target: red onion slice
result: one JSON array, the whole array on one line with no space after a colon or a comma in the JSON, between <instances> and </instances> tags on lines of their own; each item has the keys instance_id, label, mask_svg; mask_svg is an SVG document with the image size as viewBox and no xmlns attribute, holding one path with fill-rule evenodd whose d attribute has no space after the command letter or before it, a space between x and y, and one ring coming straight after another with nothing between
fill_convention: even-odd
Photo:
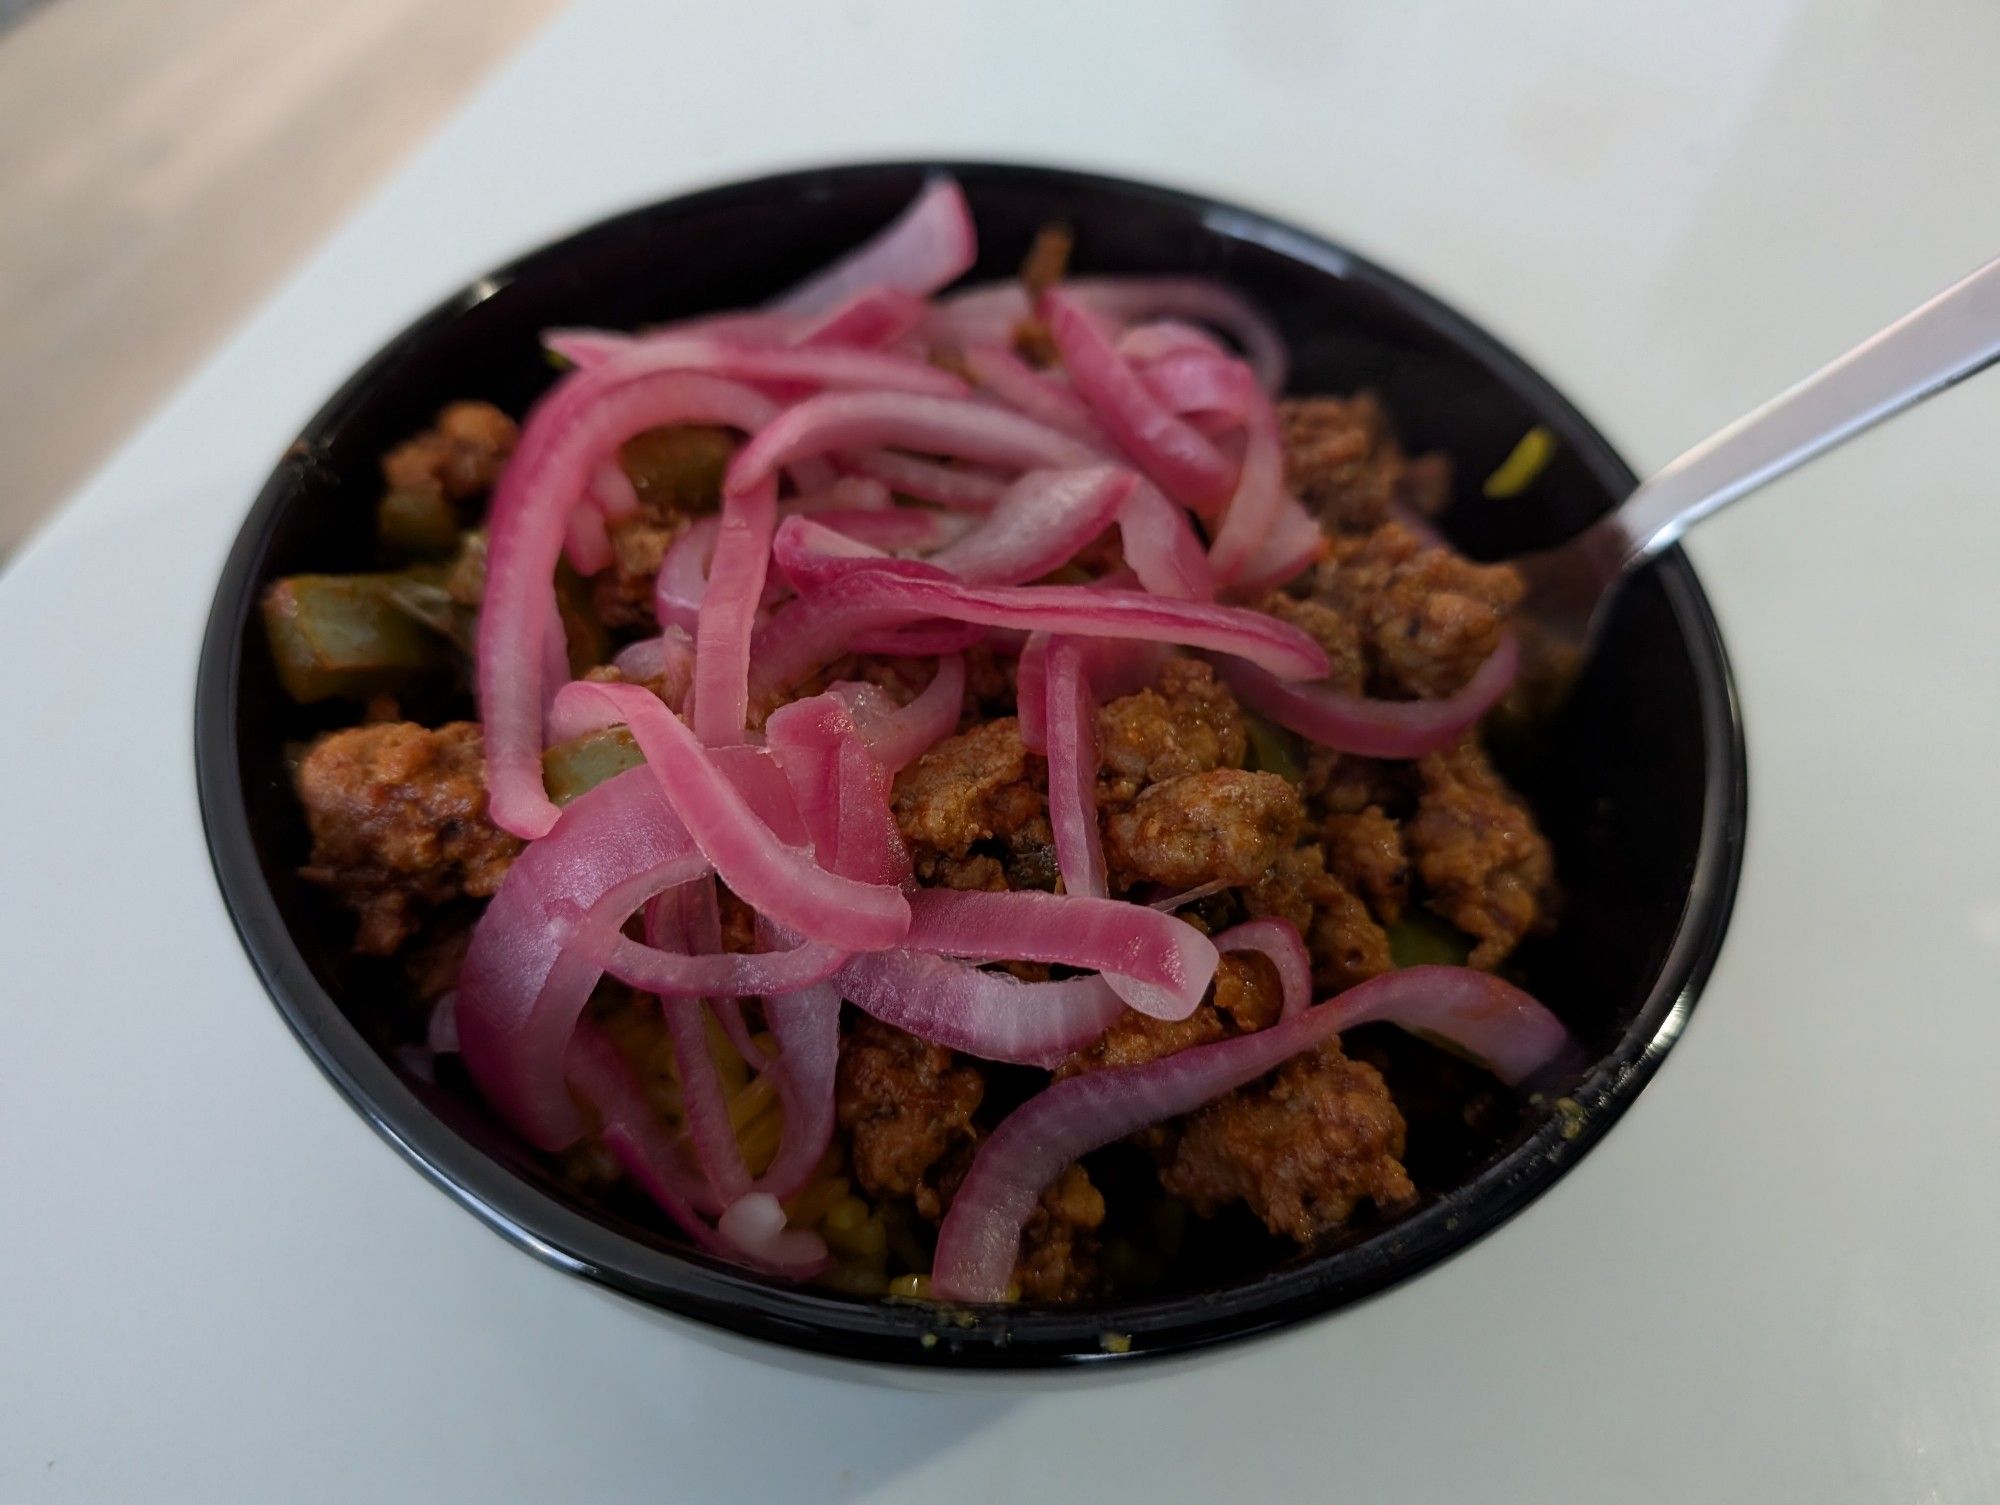
<instances>
[{"instance_id":1,"label":"red onion slice","mask_svg":"<svg viewBox=\"0 0 2000 1505\"><path fill-rule=\"evenodd\" d=\"M1289 492L1282 494L1272 526L1243 564L1234 583L1236 590L1246 595L1282 587L1324 557L1329 543L1320 526Z\"/></svg>"},{"instance_id":2,"label":"red onion slice","mask_svg":"<svg viewBox=\"0 0 2000 1505\"><path fill-rule=\"evenodd\" d=\"M1416 967L1378 977L1265 1030L1186 1050L1146 1064L1095 1071L1054 1084L1008 1117L980 1149L940 1228L932 1281L933 1291L949 1300L1000 1301L1018 1259L1020 1233L1046 1186L1077 1158L1149 1125L1188 1113L1358 1024L1383 1019L1415 1032L1441 1037L1485 1064L1511 1086L1554 1062L1571 1042L1564 1026L1528 995L1489 974L1459 967Z\"/></svg>"},{"instance_id":3,"label":"red onion slice","mask_svg":"<svg viewBox=\"0 0 2000 1505\"><path fill-rule=\"evenodd\" d=\"M967 272L976 260L976 233L969 206L955 180L941 175L928 182L908 208L881 232L770 304L779 313L812 315L828 312L851 298L878 288L889 288L924 297L934 293Z\"/></svg>"},{"instance_id":4,"label":"red onion slice","mask_svg":"<svg viewBox=\"0 0 2000 1505\"><path fill-rule=\"evenodd\" d=\"M1118 518L1124 560L1142 586L1153 594L1185 600L1205 601L1214 599L1216 582L1210 561L1186 514L1150 482L1141 482L1128 494Z\"/></svg>"},{"instance_id":5,"label":"red onion slice","mask_svg":"<svg viewBox=\"0 0 2000 1505\"><path fill-rule=\"evenodd\" d=\"M726 884L748 905L810 938L857 951L895 945L909 928L907 900L895 888L850 880L823 868L805 851L785 844L759 816L707 748L657 699L640 687L579 681L565 687L560 699L599 707L627 723L663 793L689 834Z\"/></svg>"},{"instance_id":6,"label":"red onion slice","mask_svg":"<svg viewBox=\"0 0 2000 1505\"><path fill-rule=\"evenodd\" d=\"M830 392L796 404L765 425L733 459L726 486L735 491L762 483L779 469L805 458L831 453L889 448L969 460L1016 470L1093 464L1101 457L1063 433L992 405L967 399L889 392ZM903 490L889 475L876 475L894 490Z\"/></svg>"},{"instance_id":7,"label":"red onion slice","mask_svg":"<svg viewBox=\"0 0 2000 1505\"><path fill-rule=\"evenodd\" d=\"M1047 645L1043 672L1049 813L1054 847L1065 888L1070 894L1100 898L1108 892L1105 861L1098 824L1095 793L1098 764L1096 737L1096 703L1079 647L1065 639L1054 639Z\"/></svg>"},{"instance_id":8,"label":"red onion slice","mask_svg":"<svg viewBox=\"0 0 2000 1505\"><path fill-rule=\"evenodd\" d=\"M955 731L962 714L967 672L962 654L942 656L930 684L906 706L899 708L877 686L841 681L828 690L847 704L858 731L876 760L892 774L914 762L939 741Z\"/></svg>"},{"instance_id":9,"label":"red onion slice","mask_svg":"<svg viewBox=\"0 0 2000 1505\"><path fill-rule=\"evenodd\" d=\"M1089 975L1052 982L1024 983L1014 977L933 954L892 949L853 958L836 978L843 997L877 1019L934 1043L981 1058L1052 1069L1071 1054L1094 1041L1126 1008L1100 977Z\"/></svg>"},{"instance_id":10,"label":"red onion slice","mask_svg":"<svg viewBox=\"0 0 2000 1505\"><path fill-rule=\"evenodd\" d=\"M1124 325L1167 319L1205 324L1226 333L1241 349L1265 390L1275 395L1284 390L1288 363L1286 343L1273 324L1255 305L1225 285L1211 280L1191 278L1102 277L1069 279L1062 285L1067 293L1102 316Z\"/></svg>"},{"instance_id":11,"label":"red onion slice","mask_svg":"<svg viewBox=\"0 0 2000 1505\"><path fill-rule=\"evenodd\" d=\"M763 426L775 410L769 401L748 388L691 372L668 372L610 388L587 373L567 378L531 412L514 455L502 475L490 509L486 588L478 628L477 677L488 768L491 817L502 829L528 840L545 834L555 822L557 810L543 789L540 762L545 681L543 649L556 622L553 575L568 515L583 494L597 461L640 432L666 424L717 424L754 431Z\"/></svg>"},{"instance_id":12,"label":"red onion slice","mask_svg":"<svg viewBox=\"0 0 2000 1505\"><path fill-rule=\"evenodd\" d=\"M712 1229L698 1216L690 1192L690 1177L676 1144L656 1114L641 1085L605 1034L586 1021L579 1026L567 1052L567 1079L600 1117L600 1138L629 1175L662 1207L697 1247L710 1254L749 1262L759 1268L793 1279L807 1279L826 1266L825 1246L816 1234L803 1230L774 1233L770 1212L775 1198L747 1199L722 1214L729 1230Z\"/></svg>"},{"instance_id":13,"label":"red onion slice","mask_svg":"<svg viewBox=\"0 0 2000 1505\"><path fill-rule=\"evenodd\" d=\"M893 345L922 326L927 316L927 306L922 299L896 288L877 286L858 293L798 333L794 342L802 346L839 345L877 349Z\"/></svg>"},{"instance_id":14,"label":"red onion slice","mask_svg":"<svg viewBox=\"0 0 2000 1505\"><path fill-rule=\"evenodd\" d=\"M1284 918L1266 917L1244 922L1221 933L1213 939L1217 950L1224 953L1252 951L1261 954L1272 962L1278 973L1281 985L1281 1019L1288 1019L1304 1010L1311 1002L1312 973L1310 955L1296 925ZM1180 895L1173 902L1186 902L1186 895Z\"/></svg>"},{"instance_id":15,"label":"red onion slice","mask_svg":"<svg viewBox=\"0 0 2000 1505\"><path fill-rule=\"evenodd\" d=\"M1172 497L1203 515L1212 514L1229 492L1234 479L1231 466L1211 442L1162 405L1131 365L1121 357L1094 315L1058 287L1044 296L1042 312L1076 390L1120 448Z\"/></svg>"},{"instance_id":16,"label":"red onion slice","mask_svg":"<svg viewBox=\"0 0 2000 1505\"><path fill-rule=\"evenodd\" d=\"M1037 579L1063 566L1108 529L1120 516L1138 479L1130 472L1109 464L1078 469L1031 471L1009 486L992 511L967 533L928 556L927 562L974 585L1018 585Z\"/></svg>"},{"instance_id":17,"label":"red onion slice","mask_svg":"<svg viewBox=\"0 0 2000 1505\"><path fill-rule=\"evenodd\" d=\"M732 1204L751 1190L751 1178L729 1114L726 1094L708 1040L707 1011L698 998L661 1000L662 1017L670 1040L680 1084L687 1135L698 1164L722 1206ZM648 905L645 927L648 942L658 950L688 952L694 945L682 924L679 900L670 894Z\"/></svg>"},{"instance_id":18,"label":"red onion slice","mask_svg":"<svg viewBox=\"0 0 2000 1505\"><path fill-rule=\"evenodd\" d=\"M1519 647L1510 633L1459 692L1435 700L1389 701L1347 694L1323 685L1281 683L1258 668L1238 660L1216 660L1218 672L1244 705L1291 731L1323 745L1360 756L1394 759L1414 759L1446 747L1479 721L1507 692L1519 668Z\"/></svg>"},{"instance_id":19,"label":"red onion slice","mask_svg":"<svg viewBox=\"0 0 2000 1505\"><path fill-rule=\"evenodd\" d=\"M580 368L597 370L603 377L627 379L664 370L692 370L739 382L964 396L968 389L963 380L940 368L904 355L835 343L768 345L709 335L672 332L624 336L599 331L558 329L544 332L543 345Z\"/></svg>"},{"instance_id":20,"label":"red onion slice","mask_svg":"<svg viewBox=\"0 0 2000 1505\"><path fill-rule=\"evenodd\" d=\"M547 836L530 844L516 859L477 923L460 975L455 1012L463 1061L484 1096L536 1147L554 1150L572 1143L583 1127L561 1079L562 1052L602 971L591 956L593 938L605 945L630 915L655 894L698 877L710 867L646 769L631 769L588 791L565 808Z\"/></svg>"},{"instance_id":21,"label":"red onion slice","mask_svg":"<svg viewBox=\"0 0 2000 1505\"><path fill-rule=\"evenodd\" d=\"M1036 370L1003 346L975 344L962 350L963 363L974 381L1000 401L1029 418L1061 432L1108 455L1116 451L1114 443L1073 388L1059 377Z\"/></svg>"},{"instance_id":22,"label":"red onion slice","mask_svg":"<svg viewBox=\"0 0 2000 1505\"><path fill-rule=\"evenodd\" d=\"M1020 960L1067 966L1107 974L1107 982L1119 978L1135 982L1150 1004L1144 1011L1169 1020L1191 1015L1212 982L1217 963L1217 947L1191 925L1160 911L1107 898L1026 890L993 892L921 889L911 893L912 922L906 947L976 961Z\"/></svg>"},{"instance_id":23,"label":"red onion slice","mask_svg":"<svg viewBox=\"0 0 2000 1505\"><path fill-rule=\"evenodd\" d=\"M565 531L564 554L577 572L586 577L596 574L611 563L613 555L604 514L592 499L591 504L575 507L568 516Z\"/></svg>"},{"instance_id":24,"label":"red onion slice","mask_svg":"<svg viewBox=\"0 0 2000 1505\"><path fill-rule=\"evenodd\" d=\"M837 988L827 983L765 999L764 1014L778 1045L778 1057L771 1069L783 1116L780 1149L757 1183L759 1189L782 1199L795 1195L815 1173L831 1142L835 1124L835 1086L839 1039L840 996Z\"/></svg>"},{"instance_id":25,"label":"red onion slice","mask_svg":"<svg viewBox=\"0 0 2000 1505\"><path fill-rule=\"evenodd\" d=\"M761 693L778 694L840 655L859 633L931 617L1027 632L1043 631L1087 637L1173 643L1240 657L1279 677L1307 680L1324 677L1329 668L1322 648L1302 632L1262 613L1208 603L1168 599L1137 591L1073 586L974 587L942 578L918 562L885 559L852 569L777 612L758 632L753 652L755 683Z\"/></svg>"},{"instance_id":26,"label":"red onion slice","mask_svg":"<svg viewBox=\"0 0 2000 1505\"><path fill-rule=\"evenodd\" d=\"M695 628L696 647L693 692L693 730L700 740L713 746L743 741L747 716L749 661L756 618L765 587L776 515L776 483L768 480L742 491L726 492Z\"/></svg>"},{"instance_id":27,"label":"red onion slice","mask_svg":"<svg viewBox=\"0 0 2000 1505\"><path fill-rule=\"evenodd\" d=\"M963 511L984 512L997 504L1006 487L1005 479L983 471L931 461L886 450L876 449L840 452L837 462L849 472L849 479L870 481L895 494Z\"/></svg>"}]
</instances>

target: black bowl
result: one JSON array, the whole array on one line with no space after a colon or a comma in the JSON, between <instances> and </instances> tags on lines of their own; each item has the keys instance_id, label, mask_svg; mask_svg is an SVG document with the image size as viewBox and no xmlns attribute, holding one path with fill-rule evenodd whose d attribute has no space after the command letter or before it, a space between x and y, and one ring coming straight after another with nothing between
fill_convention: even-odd
<instances>
[{"instance_id":1,"label":"black bowl","mask_svg":"<svg viewBox=\"0 0 2000 1505\"><path fill-rule=\"evenodd\" d=\"M473 1096L424 1081L362 1027L373 981L344 955L347 927L296 875L306 837L282 767L283 745L325 724L280 693L252 619L261 587L286 572L367 567L378 455L453 397L485 397L518 414L553 379L536 334L551 325L629 326L762 299L882 224L911 197L930 164L890 164L814 170L725 187L620 215L493 272L403 332L338 391L287 451L252 508L218 586L200 666L195 731L201 803L217 876L246 948L286 1020L337 1087L423 1173L509 1239L550 1263L658 1307L742 1334L845 1358L958 1368L1041 1366L1190 1350L1329 1311L1422 1270L1491 1231L1571 1167L1635 1097L1678 1035L1723 940L1739 869L1746 810L1745 755L1730 676L1716 626L1685 558L1671 553L1626 592L1597 659L1538 756L1515 768L1554 842L1570 905L1554 938L1521 954L1529 984L1573 1027L1594 1063L1561 1099L1532 1103L1514 1132L1407 1216L1366 1236L1174 1299L1094 1309L999 1308L957 1316L777 1285L691 1251L654 1227L571 1197ZM1379 391L1412 451L1442 449L1456 460L1461 495L1447 526L1473 553L1500 554L1559 539L1606 509L1635 484L1631 471L1565 398L1489 335L1417 288L1320 238L1250 212L1157 187L1038 167L956 164L981 228L981 277L1010 273L1039 225L1061 218L1077 230L1077 270L1200 274L1233 283L1279 321L1294 351L1293 391ZM1480 505L1476 483L1537 422L1558 436L1559 455L1526 500Z\"/></svg>"}]
</instances>

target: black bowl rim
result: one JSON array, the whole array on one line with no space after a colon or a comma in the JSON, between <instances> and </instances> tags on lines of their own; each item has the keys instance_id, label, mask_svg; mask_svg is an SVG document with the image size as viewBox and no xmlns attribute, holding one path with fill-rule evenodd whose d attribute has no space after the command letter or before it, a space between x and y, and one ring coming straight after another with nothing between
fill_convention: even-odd
<instances>
[{"instance_id":1,"label":"black bowl rim","mask_svg":"<svg viewBox=\"0 0 2000 1505\"><path fill-rule=\"evenodd\" d=\"M1246 240L1380 291L1480 362L1545 417L1613 497L1625 495L1637 478L1607 441L1559 391L1499 340L1421 288L1317 234L1258 212L1178 189L1057 166L905 159L782 172L637 206L520 255L446 299L383 345L308 421L253 503L221 574L200 654L194 709L196 773L204 830L224 902L258 976L300 1042L347 1101L420 1172L503 1237L547 1263L645 1303L736 1334L844 1359L961 1371L1129 1362L1254 1336L1346 1305L1408 1278L1476 1242L1549 1188L1624 1113L1683 1031L1727 934L1747 826L1747 760L1740 705L1718 626L1687 560L1675 549L1655 565L1694 667L1703 725L1704 801L1696 864L1670 950L1634 1023L1538 1130L1463 1186L1358 1244L1222 1291L1098 1311L992 1308L951 1312L912 1303L866 1302L773 1285L668 1243L628 1238L530 1186L460 1137L417 1099L347 1019L307 966L262 875L251 834L236 743L238 675L260 562L297 474L315 463L316 445L407 352L516 278L660 211L690 212L751 196L826 192L867 177L952 171L964 180L1035 181L1070 194L1133 197L1196 213L1216 233Z\"/></svg>"}]
</instances>

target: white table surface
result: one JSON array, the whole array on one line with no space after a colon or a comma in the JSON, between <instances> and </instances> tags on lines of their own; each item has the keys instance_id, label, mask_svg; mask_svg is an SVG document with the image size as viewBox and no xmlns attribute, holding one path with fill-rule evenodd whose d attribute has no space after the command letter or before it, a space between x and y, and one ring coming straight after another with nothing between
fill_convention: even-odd
<instances>
[{"instance_id":1,"label":"white table surface","mask_svg":"<svg viewBox=\"0 0 2000 1505\"><path fill-rule=\"evenodd\" d=\"M1384 1298L1282 1337L1127 1384L1008 1394L909 1395L731 1356L614 1304L507 1247L407 1168L326 1085L263 996L224 918L199 833L189 749L190 684L211 583L260 476L324 393L407 318L482 267L608 209L802 161L938 152L1078 162L1224 193L1341 236L1441 291L1542 363L1643 469L2000 250L2000 7L1987 0L1707 0L1675 6L1265 3L680 5L594 0L544 34L131 442L0 579L0 1019L0 1497L10 1500L1277 1500L1990 1501L2000 1497L2000 1108L1993 1099L2000 1040L2000 481L1993 450L2000 378L1967 385L1704 528L1692 550L1731 640L1750 729L1753 833L1733 933L1688 1034L1631 1113L1547 1198L1474 1250Z\"/></svg>"}]
</instances>

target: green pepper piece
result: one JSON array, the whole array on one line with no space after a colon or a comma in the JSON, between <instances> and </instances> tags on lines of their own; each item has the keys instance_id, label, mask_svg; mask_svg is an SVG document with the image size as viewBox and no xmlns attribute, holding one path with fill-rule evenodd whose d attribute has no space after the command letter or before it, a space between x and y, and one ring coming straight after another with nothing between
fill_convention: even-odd
<instances>
[{"instance_id":1,"label":"green pepper piece","mask_svg":"<svg viewBox=\"0 0 2000 1505\"><path fill-rule=\"evenodd\" d=\"M415 561L450 557L458 543L458 527L454 506L438 491L429 489L393 488L384 493L377 506L377 538L384 552L394 558Z\"/></svg>"},{"instance_id":2,"label":"green pepper piece","mask_svg":"<svg viewBox=\"0 0 2000 1505\"><path fill-rule=\"evenodd\" d=\"M681 426L651 429L629 440L620 450L620 462L641 500L661 511L686 513L712 511L719 505L724 473L736 447L736 437L727 429Z\"/></svg>"},{"instance_id":3,"label":"green pepper piece","mask_svg":"<svg viewBox=\"0 0 2000 1505\"><path fill-rule=\"evenodd\" d=\"M1393 965L1398 969L1422 965L1465 965L1472 948L1468 937L1451 925L1425 911L1411 911L1402 919L1386 928Z\"/></svg>"},{"instance_id":4,"label":"green pepper piece","mask_svg":"<svg viewBox=\"0 0 2000 1505\"><path fill-rule=\"evenodd\" d=\"M545 785L550 799L560 807L618 774L639 765L645 760L629 731L622 727L615 727L555 744L544 751L542 758Z\"/></svg>"},{"instance_id":5,"label":"green pepper piece","mask_svg":"<svg viewBox=\"0 0 2000 1505\"><path fill-rule=\"evenodd\" d=\"M262 614L277 673L288 695L303 704L338 696L361 698L398 688L424 673L450 666L452 646L398 604L396 593L414 582L411 572L352 576L300 575L276 581L262 600Z\"/></svg>"},{"instance_id":6,"label":"green pepper piece","mask_svg":"<svg viewBox=\"0 0 2000 1505\"><path fill-rule=\"evenodd\" d=\"M1255 714L1245 714L1248 748L1245 766L1250 770L1274 773L1295 784L1302 782L1305 776L1304 746L1301 740L1292 733Z\"/></svg>"}]
</instances>

